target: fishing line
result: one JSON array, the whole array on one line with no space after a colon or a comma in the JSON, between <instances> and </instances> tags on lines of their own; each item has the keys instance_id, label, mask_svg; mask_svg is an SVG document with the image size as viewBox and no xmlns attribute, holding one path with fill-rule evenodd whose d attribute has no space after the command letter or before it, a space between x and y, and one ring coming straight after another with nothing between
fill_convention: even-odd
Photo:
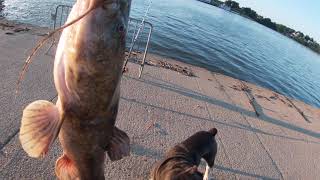
<instances>
[{"instance_id":1,"label":"fishing line","mask_svg":"<svg viewBox=\"0 0 320 180\"><path fill-rule=\"evenodd\" d=\"M124 64L122 73L124 73L129 59L132 53L133 49L142 29L143 29L146 17L147 17L152 4L152 0L149 0L149 3L144 15L141 21L140 25L136 34L134 34L134 38L130 46L129 52L125 59L125 63Z\"/></svg>"},{"instance_id":2,"label":"fishing line","mask_svg":"<svg viewBox=\"0 0 320 180\"><path fill-rule=\"evenodd\" d=\"M95 9L101 6L103 6L104 2L105 1L101 1L101 2L94 5L85 12L85 13L74 20L66 24L51 32L37 44L37 46L33 49L31 53L26 60L20 73L18 81L16 87L16 94L18 94L20 85L29 66L31 62L32 58L47 41L57 33L70 26L74 24L86 16Z\"/></svg>"}]
</instances>

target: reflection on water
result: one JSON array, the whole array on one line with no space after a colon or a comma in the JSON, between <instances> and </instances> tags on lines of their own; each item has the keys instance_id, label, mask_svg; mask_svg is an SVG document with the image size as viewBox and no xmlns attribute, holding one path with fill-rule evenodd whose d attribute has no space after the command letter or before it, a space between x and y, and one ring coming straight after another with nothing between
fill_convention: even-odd
<instances>
[{"instance_id":1,"label":"reflection on water","mask_svg":"<svg viewBox=\"0 0 320 180\"><path fill-rule=\"evenodd\" d=\"M152 37L150 52L177 59L181 61L206 68L211 71L218 72L266 87L281 93L320 107L320 56L316 54L295 42L275 32L247 19L195 0L154 0L147 19L147 21L153 23L155 29ZM65 4L69 5L73 4L74 0L7 0L5 3L4 13L7 18L35 24L43 26L50 26L50 14L58 4ZM148 0L133 0L131 15L132 17L141 18L146 10Z\"/></svg>"}]
</instances>

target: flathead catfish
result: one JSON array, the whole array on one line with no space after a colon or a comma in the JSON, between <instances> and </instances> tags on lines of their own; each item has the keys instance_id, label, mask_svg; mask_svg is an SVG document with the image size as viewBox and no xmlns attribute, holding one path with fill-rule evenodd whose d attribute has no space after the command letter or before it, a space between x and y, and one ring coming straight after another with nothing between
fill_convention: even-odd
<instances>
[{"instance_id":1,"label":"flathead catfish","mask_svg":"<svg viewBox=\"0 0 320 180\"><path fill-rule=\"evenodd\" d=\"M115 127L115 121L117 116L120 93L120 82L122 74L122 68L125 56L125 39L128 22L131 0L77 0L71 11L67 22L71 22L78 18L82 17L79 21L63 30L57 49L54 65L54 81L58 96L57 104L42 100L36 101L30 104L24 109L22 119L19 137L23 148L30 157L43 157L48 151L50 146L58 136L64 153L56 162L56 174L59 179L104 179L104 169L105 151L113 162L129 155L129 138L126 133Z\"/></svg>"}]
</instances>

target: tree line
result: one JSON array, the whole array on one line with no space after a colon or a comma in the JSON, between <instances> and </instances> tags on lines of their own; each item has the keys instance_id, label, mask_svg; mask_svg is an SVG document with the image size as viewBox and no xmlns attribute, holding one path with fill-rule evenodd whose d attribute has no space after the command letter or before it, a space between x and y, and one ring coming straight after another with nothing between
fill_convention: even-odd
<instances>
[{"instance_id":1,"label":"tree line","mask_svg":"<svg viewBox=\"0 0 320 180\"><path fill-rule=\"evenodd\" d=\"M293 39L299 43L303 45L320 54L320 47L319 43L309 36L302 33L302 32L294 30L284 25L273 22L270 18L266 18L260 15L255 11L248 7L240 7L239 3L235 1L229 0L222 2L218 0L211 0L211 4L218 7L225 6L229 7L231 11L235 12L240 15L250 19L257 22L286 36Z\"/></svg>"}]
</instances>

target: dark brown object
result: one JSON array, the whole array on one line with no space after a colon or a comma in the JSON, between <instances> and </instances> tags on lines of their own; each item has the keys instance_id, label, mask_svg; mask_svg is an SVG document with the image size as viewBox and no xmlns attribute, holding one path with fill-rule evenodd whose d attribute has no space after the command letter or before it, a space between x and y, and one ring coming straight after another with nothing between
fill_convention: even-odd
<instances>
[{"instance_id":1,"label":"dark brown object","mask_svg":"<svg viewBox=\"0 0 320 180\"><path fill-rule=\"evenodd\" d=\"M151 173L151 179L154 180L203 180L203 173L199 172L197 168L199 166L201 158L205 159L205 160L210 167L213 167L217 151L218 146L214 136L217 134L217 130L218 129L214 128L208 131L201 131L196 133L181 143L175 146L167 152L164 160L159 163L157 163Z\"/></svg>"}]
</instances>

